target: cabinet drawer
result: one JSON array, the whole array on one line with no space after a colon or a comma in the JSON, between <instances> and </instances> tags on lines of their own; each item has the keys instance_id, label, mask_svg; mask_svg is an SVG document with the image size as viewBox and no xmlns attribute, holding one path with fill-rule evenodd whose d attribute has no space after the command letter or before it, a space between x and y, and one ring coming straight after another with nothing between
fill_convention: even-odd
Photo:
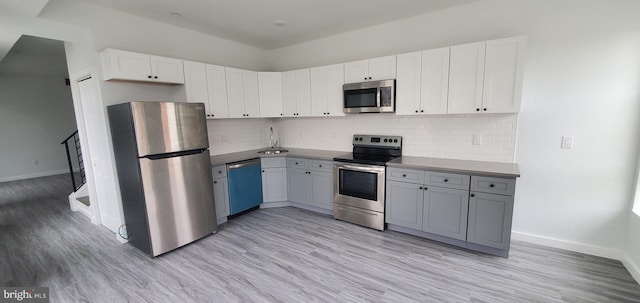
<instances>
[{"instance_id":1,"label":"cabinet drawer","mask_svg":"<svg viewBox=\"0 0 640 303\"><path fill-rule=\"evenodd\" d=\"M262 157L261 160L261 168L282 168L286 167L286 157Z\"/></svg>"},{"instance_id":2,"label":"cabinet drawer","mask_svg":"<svg viewBox=\"0 0 640 303\"><path fill-rule=\"evenodd\" d=\"M425 171L406 169L392 168L388 168L386 172L387 174L386 180L392 180L404 182L415 183L423 184L425 177Z\"/></svg>"},{"instance_id":3,"label":"cabinet drawer","mask_svg":"<svg viewBox=\"0 0 640 303\"><path fill-rule=\"evenodd\" d=\"M314 160L310 160L309 163L309 169L311 170L329 172L333 172L333 163L332 161Z\"/></svg>"},{"instance_id":4,"label":"cabinet drawer","mask_svg":"<svg viewBox=\"0 0 640 303\"><path fill-rule=\"evenodd\" d=\"M286 162L287 166L288 167L304 169L308 169L309 165L309 160L305 159L295 158L287 158Z\"/></svg>"},{"instance_id":5,"label":"cabinet drawer","mask_svg":"<svg viewBox=\"0 0 640 303\"><path fill-rule=\"evenodd\" d=\"M425 184L430 185L443 187L456 189L469 190L470 175L453 174L449 173L431 172L427 171L425 174Z\"/></svg>"},{"instance_id":6,"label":"cabinet drawer","mask_svg":"<svg viewBox=\"0 0 640 303\"><path fill-rule=\"evenodd\" d=\"M227 170L226 165L221 165L212 168L212 174L214 179L225 177L227 176Z\"/></svg>"},{"instance_id":7,"label":"cabinet drawer","mask_svg":"<svg viewBox=\"0 0 640 303\"><path fill-rule=\"evenodd\" d=\"M472 176L471 179L471 191L474 191L488 193L492 193L511 196L514 195L515 187L515 179L497 178L488 177Z\"/></svg>"}]
</instances>

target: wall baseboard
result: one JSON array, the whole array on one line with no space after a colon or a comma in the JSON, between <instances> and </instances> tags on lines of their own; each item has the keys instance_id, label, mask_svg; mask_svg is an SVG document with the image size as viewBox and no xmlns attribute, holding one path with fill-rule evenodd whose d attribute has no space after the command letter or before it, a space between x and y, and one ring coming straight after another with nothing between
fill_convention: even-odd
<instances>
[{"instance_id":1,"label":"wall baseboard","mask_svg":"<svg viewBox=\"0 0 640 303\"><path fill-rule=\"evenodd\" d=\"M575 242L552 238L520 232L512 231L512 239L551 247L582 253L595 256L618 260L621 260L622 255L622 251L604 247L591 245Z\"/></svg>"},{"instance_id":2,"label":"wall baseboard","mask_svg":"<svg viewBox=\"0 0 640 303\"><path fill-rule=\"evenodd\" d=\"M0 178L0 182L4 182L20 180L33 178L49 176L62 174L69 173L69 169L65 169L61 170L51 171L45 172L41 172L29 174L15 176L9 177Z\"/></svg>"},{"instance_id":3,"label":"wall baseboard","mask_svg":"<svg viewBox=\"0 0 640 303\"><path fill-rule=\"evenodd\" d=\"M640 266L633 261L631 257L627 254L626 253L622 255L621 261L625 267L636 281L636 282L640 283Z\"/></svg>"}]
</instances>

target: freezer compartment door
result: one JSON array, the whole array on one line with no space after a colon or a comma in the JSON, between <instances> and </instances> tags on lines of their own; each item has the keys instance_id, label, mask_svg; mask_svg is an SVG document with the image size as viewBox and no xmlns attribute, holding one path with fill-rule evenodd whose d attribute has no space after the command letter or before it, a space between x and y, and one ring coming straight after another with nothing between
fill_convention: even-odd
<instances>
[{"instance_id":1,"label":"freezer compartment door","mask_svg":"<svg viewBox=\"0 0 640 303\"><path fill-rule=\"evenodd\" d=\"M185 156L152 160L145 158L140 159L141 174L145 197L150 238L153 257L184 245L207 235L215 231L217 227L213 193L213 183L210 166L210 158L209 151L207 150L202 153Z\"/></svg>"},{"instance_id":2,"label":"freezer compartment door","mask_svg":"<svg viewBox=\"0 0 640 303\"><path fill-rule=\"evenodd\" d=\"M208 139L204 104L198 103L154 102L131 102L132 115L139 158L140 157L157 154L172 153L182 151L208 148Z\"/></svg>"}]
</instances>

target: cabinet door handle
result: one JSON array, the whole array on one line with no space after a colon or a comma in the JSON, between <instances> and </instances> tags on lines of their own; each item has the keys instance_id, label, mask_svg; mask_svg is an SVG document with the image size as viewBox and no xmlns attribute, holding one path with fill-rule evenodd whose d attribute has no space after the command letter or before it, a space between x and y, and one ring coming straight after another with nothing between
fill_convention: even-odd
<instances>
[{"instance_id":1,"label":"cabinet door handle","mask_svg":"<svg viewBox=\"0 0 640 303\"><path fill-rule=\"evenodd\" d=\"M444 179L444 182L448 182L448 179Z\"/></svg>"},{"instance_id":2,"label":"cabinet door handle","mask_svg":"<svg viewBox=\"0 0 640 303\"><path fill-rule=\"evenodd\" d=\"M495 185L494 184L490 184L490 186L492 189Z\"/></svg>"},{"instance_id":3,"label":"cabinet door handle","mask_svg":"<svg viewBox=\"0 0 640 303\"><path fill-rule=\"evenodd\" d=\"M480 111L480 108L477 108L476 111Z\"/></svg>"},{"instance_id":4,"label":"cabinet door handle","mask_svg":"<svg viewBox=\"0 0 640 303\"><path fill-rule=\"evenodd\" d=\"M223 173L221 172L223 171L218 171L219 174Z\"/></svg>"},{"instance_id":5,"label":"cabinet door handle","mask_svg":"<svg viewBox=\"0 0 640 303\"><path fill-rule=\"evenodd\" d=\"M424 189L425 191L428 190L428 187L425 186Z\"/></svg>"},{"instance_id":6,"label":"cabinet door handle","mask_svg":"<svg viewBox=\"0 0 640 303\"><path fill-rule=\"evenodd\" d=\"M475 197L475 194L470 194L470 197Z\"/></svg>"},{"instance_id":7,"label":"cabinet door handle","mask_svg":"<svg viewBox=\"0 0 640 303\"><path fill-rule=\"evenodd\" d=\"M483 108L483 111L487 111L487 108Z\"/></svg>"},{"instance_id":8,"label":"cabinet door handle","mask_svg":"<svg viewBox=\"0 0 640 303\"><path fill-rule=\"evenodd\" d=\"M403 174L402 177L406 177L406 174Z\"/></svg>"},{"instance_id":9,"label":"cabinet door handle","mask_svg":"<svg viewBox=\"0 0 640 303\"><path fill-rule=\"evenodd\" d=\"M262 170L263 174L265 171L266 170Z\"/></svg>"},{"instance_id":10,"label":"cabinet door handle","mask_svg":"<svg viewBox=\"0 0 640 303\"><path fill-rule=\"evenodd\" d=\"M158 76L154 76L154 79L158 79Z\"/></svg>"},{"instance_id":11,"label":"cabinet door handle","mask_svg":"<svg viewBox=\"0 0 640 303\"><path fill-rule=\"evenodd\" d=\"M420 111L416 110L415 109L415 113L418 113Z\"/></svg>"},{"instance_id":12,"label":"cabinet door handle","mask_svg":"<svg viewBox=\"0 0 640 303\"><path fill-rule=\"evenodd\" d=\"M319 165L320 169L322 166L323 165Z\"/></svg>"},{"instance_id":13,"label":"cabinet door handle","mask_svg":"<svg viewBox=\"0 0 640 303\"><path fill-rule=\"evenodd\" d=\"M423 111L425 110L420 110L421 113L425 112Z\"/></svg>"},{"instance_id":14,"label":"cabinet door handle","mask_svg":"<svg viewBox=\"0 0 640 303\"><path fill-rule=\"evenodd\" d=\"M150 75L148 75L148 78L151 79L153 77Z\"/></svg>"},{"instance_id":15,"label":"cabinet door handle","mask_svg":"<svg viewBox=\"0 0 640 303\"><path fill-rule=\"evenodd\" d=\"M215 181L212 183L217 184L217 181Z\"/></svg>"},{"instance_id":16,"label":"cabinet door handle","mask_svg":"<svg viewBox=\"0 0 640 303\"><path fill-rule=\"evenodd\" d=\"M421 186L418 188L421 190L423 190L423 187Z\"/></svg>"}]
</instances>

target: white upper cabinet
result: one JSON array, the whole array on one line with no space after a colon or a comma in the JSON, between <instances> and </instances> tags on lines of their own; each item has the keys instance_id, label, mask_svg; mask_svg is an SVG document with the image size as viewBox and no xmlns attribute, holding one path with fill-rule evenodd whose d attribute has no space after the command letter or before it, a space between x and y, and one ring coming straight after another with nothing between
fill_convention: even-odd
<instances>
[{"instance_id":1,"label":"white upper cabinet","mask_svg":"<svg viewBox=\"0 0 640 303\"><path fill-rule=\"evenodd\" d=\"M187 99L188 102L201 102L205 104L207 118L228 118L228 110L226 84L224 67L189 61L184 61L185 87Z\"/></svg>"},{"instance_id":2,"label":"white upper cabinet","mask_svg":"<svg viewBox=\"0 0 640 303\"><path fill-rule=\"evenodd\" d=\"M280 117L284 116L283 111L283 96L282 73L278 72L258 72L258 87L260 107L260 117Z\"/></svg>"},{"instance_id":3,"label":"white upper cabinet","mask_svg":"<svg viewBox=\"0 0 640 303\"><path fill-rule=\"evenodd\" d=\"M521 36L509 38L487 41L486 46L486 52L483 95L483 106L482 110L491 113L515 113L519 111L521 102L522 79L526 41L526 36Z\"/></svg>"},{"instance_id":4,"label":"white upper cabinet","mask_svg":"<svg viewBox=\"0 0 640 303\"><path fill-rule=\"evenodd\" d=\"M206 67L207 84L209 101L209 113L211 118L229 118L229 110L227 100L227 89L225 68L221 66L207 64Z\"/></svg>"},{"instance_id":5,"label":"white upper cabinet","mask_svg":"<svg viewBox=\"0 0 640 303\"><path fill-rule=\"evenodd\" d=\"M398 55L397 79L396 88L396 113L402 115L437 114L447 114L447 101L449 66L449 55L450 47L442 48Z\"/></svg>"},{"instance_id":6,"label":"white upper cabinet","mask_svg":"<svg viewBox=\"0 0 640 303\"><path fill-rule=\"evenodd\" d=\"M450 47L428 50L422 52L421 91L421 102L420 113L431 114L447 114L447 109L448 99L450 59Z\"/></svg>"},{"instance_id":7,"label":"white upper cabinet","mask_svg":"<svg viewBox=\"0 0 640 303\"><path fill-rule=\"evenodd\" d=\"M296 117L311 116L311 90L310 69L302 69L300 70L290 71L282 73L283 106L284 116L289 117Z\"/></svg>"},{"instance_id":8,"label":"white upper cabinet","mask_svg":"<svg viewBox=\"0 0 640 303\"><path fill-rule=\"evenodd\" d=\"M312 116L343 116L343 99L344 71L344 64L331 65L313 68L310 69L311 89L311 112Z\"/></svg>"},{"instance_id":9,"label":"white upper cabinet","mask_svg":"<svg viewBox=\"0 0 640 303\"><path fill-rule=\"evenodd\" d=\"M185 81L185 87L187 102L200 102L205 103L207 117L210 117L210 110L208 104L207 76L206 73L206 64L198 62L188 61L183 61Z\"/></svg>"},{"instance_id":10,"label":"white upper cabinet","mask_svg":"<svg viewBox=\"0 0 640 303\"><path fill-rule=\"evenodd\" d=\"M155 82L177 84L184 84L185 80L182 60L170 58L112 49L107 49L100 53L103 67L104 80L125 80Z\"/></svg>"},{"instance_id":11,"label":"white upper cabinet","mask_svg":"<svg viewBox=\"0 0 640 303\"><path fill-rule=\"evenodd\" d=\"M396 78L396 56L395 55L357 61L346 63L344 65L344 79L345 83L349 83L369 81L379 80L394 79Z\"/></svg>"},{"instance_id":12,"label":"white upper cabinet","mask_svg":"<svg viewBox=\"0 0 640 303\"><path fill-rule=\"evenodd\" d=\"M520 108L524 54L526 43L526 36L508 38L451 47L448 109L448 113L517 113Z\"/></svg>"},{"instance_id":13,"label":"white upper cabinet","mask_svg":"<svg viewBox=\"0 0 640 303\"><path fill-rule=\"evenodd\" d=\"M420 113L421 107L420 99L421 81L421 68L422 56L421 52L414 52L412 53L402 54L397 56L397 70L396 93L396 113L400 115L416 115Z\"/></svg>"},{"instance_id":14,"label":"white upper cabinet","mask_svg":"<svg viewBox=\"0 0 640 303\"><path fill-rule=\"evenodd\" d=\"M225 71L227 91L227 98L230 118L259 117L260 107L258 93L258 85L257 72L250 71L226 67Z\"/></svg>"},{"instance_id":15,"label":"white upper cabinet","mask_svg":"<svg viewBox=\"0 0 640 303\"><path fill-rule=\"evenodd\" d=\"M471 113L479 111L482 105L482 91L483 87L485 48L486 42L480 42L461 45L451 47L448 104L448 113Z\"/></svg>"}]
</instances>

